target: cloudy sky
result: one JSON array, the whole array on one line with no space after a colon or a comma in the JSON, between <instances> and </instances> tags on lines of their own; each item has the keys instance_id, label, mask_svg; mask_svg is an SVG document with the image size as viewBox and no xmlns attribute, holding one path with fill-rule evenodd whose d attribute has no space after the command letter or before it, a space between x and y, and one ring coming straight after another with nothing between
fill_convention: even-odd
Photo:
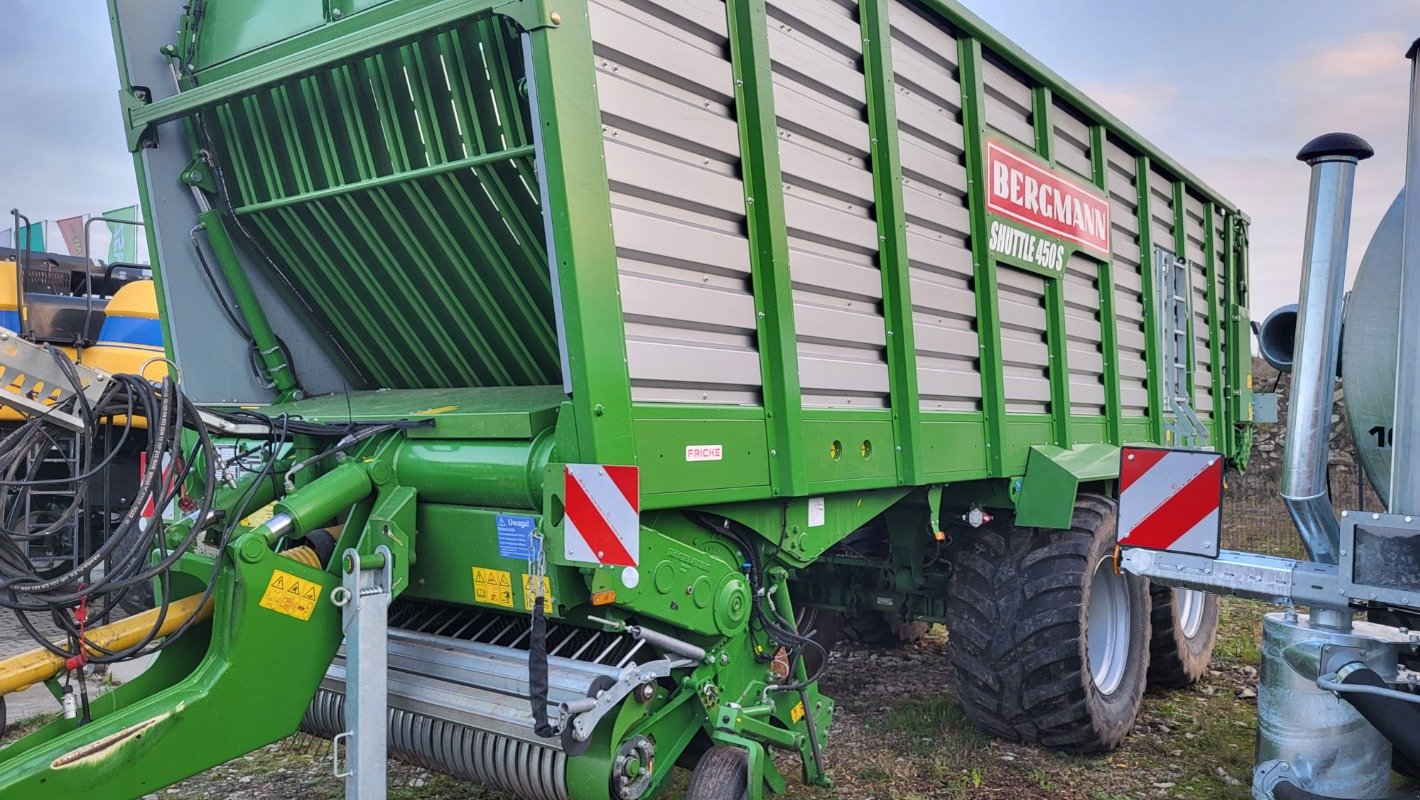
<instances>
[{"instance_id":1,"label":"cloudy sky","mask_svg":"<svg viewBox=\"0 0 1420 800\"><path fill-rule=\"evenodd\" d=\"M1257 317L1296 296L1308 171L1292 159L1299 146L1318 133L1341 128L1360 134L1374 144L1379 156L1361 166L1353 225L1352 270L1381 215L1402 183L1408 65L1402 53L1420 32L1420 4L1412 0L1247 0L1190 0L1186 2L1123 0L967 0L967 6L1093 97L1247 211L1253 219L1253 312ZM106 12L102 0L5 0L0 22L0 144L0 212L17 205L37 220L100 211L133 203L138 198L117 112L117 83Z\"/></svg>"}]
</instances>

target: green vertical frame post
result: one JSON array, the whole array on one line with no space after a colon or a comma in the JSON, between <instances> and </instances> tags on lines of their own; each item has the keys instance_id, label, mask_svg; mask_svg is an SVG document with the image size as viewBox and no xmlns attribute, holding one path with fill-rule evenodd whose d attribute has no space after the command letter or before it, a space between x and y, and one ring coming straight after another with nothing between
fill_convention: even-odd
<instances>
[{"instance_id":1,"label":"green vertical frame post","mask_svg":"<svg viewBox=\"0 0 1420 800\"><path fill-rule=\"evenodd\" d=\"M776 495L798 495L807 490L807 476L803 446L803 417L786 224L767 27L767 13L764 0L726 0L727 15L735 89L748 233L750 244L770 465L771 492Z\"/></svg>"},{"instance_id":2,"label":"green vertical frame post","mask_svg":"<svg viewBox=\"0 0 1420 800\"><path fill-rule=\"evenodd\" d=\"M1138 197L1138 214L1140 229L1141 271L1145 329L1145 348L1148 378L1148 404L1151 442L1162 443L1164 428L1161 379L1160 325L1155 288L1156 265L1154 260L1149 176L1152 162L1148 156L1137 156L1136 161L1136 189Z\"/></svg>"},{"instance_id":3,"label":"green vertical frame post","mask_svg":"<svg viewBox=\"0 0 1420 800\"><path fill-rule=\"evenodd\" d=\"M1218 272L1214 224L1215 204L1211 201L1205 201L1204 212L1206 276L1208 286L1206 295L1209 308L1210 370L1212 391L1213 418L1212 423L1213 435L1210 442L1226 453L1225 442L1229 419L1222 339L1223 318L1220 314L1220 304L1223 299L1218 296L1217 285Z\"/></svg>"},{"instance_id":4,"label":"green vertical frame post","mask_svg":"<svg viewBox=\"0 0 1420 800\"><path fill-rule=\"evenodd\" d=\"M987 466L991 475L1003 476L1003 448L1005 424L1004 378L1002 368L998 290L994 263L989 250L989 222L985 211L987 181L984 156L984 86L982 72L982 49L980 40L962 36L958 41L959 79L962 95L962 118L966 169L968 178L968 197L980 358Z\"/></svg>"},{"instance_id":5,"label":"green vertical frame post","mask_svg":"<svg viewBox=\"0 0 1420 800\"><path fill-rule=\"evenodd\" d=\"M1118 328L1115 304L1115 294L1112 253L1111 259L1100 263L1098 275L1099 297L1099 313L1106 399L1106 429L1108 441L1115 444L1123 444L1120 423L1122 413L1119 376ZM1106 129L1100 125L1092 125L1090 129L1092 180L1108 197L1108 162L1106 152Z\"/></svg>"},{"instance_id":6,"label":"green vertical frame post","mask_svg":"<svg viewBox=\"0 0 1420 800\"><path fill-rule=\"evenodd\" d=\"M871 166L874 180L875 212L879 237L879 262L883 292L883 312L886 325L886 348L890 380L890 392L899 484L920 484L925 467L921 443L921 410L918 396L912 304L893 71L891 52L891 31L886 0L861 0L859 5L871 146Z\"/></svg>"},{"instance_id":7,"label":"green vertical frame post","mask_svg":"<svg viewBox=\"0 0 1420 800\"><path fill-rule=\"evenodd\" d=\"M1228 327L1228 358L1229 386L1233 394L1229 399L1234 404L1231 418L1234 423L1252 423L1251 402L1251 334L1247 300L1246 225L1238 213L1230 212L1225 220L1225 302Z\"/></svg>"},{"instance_id":8,"label":"green vertical frame post","mask_svg":"<svg viewBox=\"0 0 1420 800\"><path fill-rule=\"evenodd\" d=\"M560 24L537 28L526 33L536 97L539 148L549 207L544 210L553 267L560 295L567 360L563 373L570 375L580 459L598 463L635 464L629 374L619 293L606 288L618 285L617 254L614 240L588 11L584 8L562 14Z\"/></svg>"},{"instance_id":9,"label":"green vertical frame post","mask_svg":"<svg viewBox=\"0 0 1420 800\"><path fill-rule=\"evenodd\" d=\"M1196 411L1197 407L1196 372L1196 341L1194 327L1195 316L1193 307L1194 291L1192 284L1193 278L1193 265L1189 262L1187 289L1185 294L1187 339L1187 382L1190 405ZM1176 256L1186 260L1187 248L1187 230L1186 187L1182 181L1176 180L1171 185L1174 207L1174 244Z\"/></svg>"},{"instance_id":10,"label":"green vertical frame post","mask_svg":"<svg viewBox=\"0 0 1420 800\"><path fill-rule=\"evenodd\" d=\"M1074 444L1071 427L1071 409L1069 391L1068 339L1067 334L1063 283L1065 278L1062 274L1045 280L1043 301L1045 305L1047 326L1047 344L1049 359L1050 405L1056 446L1068 448ZM1055 167L1051 118L1052 112L1052 94L1049 89L1038 86L1032 89L1032 117L1034 128L1036 153Z\"/></svg>"}]
</instances>

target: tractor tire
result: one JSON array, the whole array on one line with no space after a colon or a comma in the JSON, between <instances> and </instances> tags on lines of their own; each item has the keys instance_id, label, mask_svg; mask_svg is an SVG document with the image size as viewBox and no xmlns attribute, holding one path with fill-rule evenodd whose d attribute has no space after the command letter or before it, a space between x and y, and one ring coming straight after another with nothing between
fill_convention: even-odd
<instances>
[{"instance_id":1,"label":"tractor tire","mask_svg":"<svg viewBox=\"0 0 1420 800\"><path fill-rule=\"evenodd\" d=\"M1080 495L1069 530L985 526L961 537L947 609L948 656L960 702L968 718L985 731L1009 741L1035 743L1075 753L1106 752L1118 747L1133 728L1145 688L1149 654L1149 592L1146 580L1127 574L1115 574L1113 559L1116 507L1113 501L1097 495Z\"/></svg>"},{"instance_id":2,"label":"tractor tire","mask_svg":"<svg viewBox=\"0 0 1420 800\"><path fill-rule=\"evenodd\" d=\"M860 646L882 649L892 649L910 646L924 637L931 627L929 623L920 621L908 622L893 612L866 611L858 613L844 619L842 626L842 636L849 641Z\"/></svg>"},{"instance_id":3,"label":"tractor tire","mask_svg":"<svg viewBox=\"0 0 1420 800\"><path fill-rule=\"evenodd\" d=\"M1150 586L1152 606L1148 684L1150 688L1171 689L1186 687L1198 681L1208 668L1218 636L1219 608L1217 596L1210 593L1164 586Z\"/></svg>"},{"instance_id":4,"label":"tractor tire","mask_svg":"<svg viewBox=\"0 0 1420 800\"><path fill-rule=\"evenodd\" d=\"M684 794L684 800L740 800L748 795L748 756L744 749L717 745L710 748L702 756L692 772Z\"/></svg>"}]
</instances>

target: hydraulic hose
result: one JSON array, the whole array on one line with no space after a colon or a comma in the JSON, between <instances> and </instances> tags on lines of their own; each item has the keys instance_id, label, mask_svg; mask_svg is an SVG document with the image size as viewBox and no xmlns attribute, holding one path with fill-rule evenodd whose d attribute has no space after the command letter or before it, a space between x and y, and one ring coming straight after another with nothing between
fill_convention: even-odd
<instances>
[{"instance_id":1,"label":"hydraulic hose","mask_svg":"<svg viewBox=\"0 0 1420 800\"><path fill-rule=\"evenodd\" d=\"M1420 708L1403 700L1364 693L1350 692L1340 695L1349 703L1390 742L1395 750L1414 763L1420 763ZM1366 686L1385 689L1389 686L1372 669L1360 668L1345 676L1341 682L1348 686Z\"/></svg>"}]
</instances>

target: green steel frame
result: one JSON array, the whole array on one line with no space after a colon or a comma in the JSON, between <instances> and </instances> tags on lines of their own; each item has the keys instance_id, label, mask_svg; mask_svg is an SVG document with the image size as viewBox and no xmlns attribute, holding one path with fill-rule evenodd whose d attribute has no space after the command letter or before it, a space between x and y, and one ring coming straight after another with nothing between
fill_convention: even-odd
<instances>
[{"instance_id":1,"label":"green steel frame","mask_svg":"<svg viewBox=\"0 0 1420 800\"><path fill-rule=\"evenodd\" d=\"M866 85L872 147L871 166L874 176L884 302L882 311L886 322L887 352L891 391L890 398L899 482L908 485L923 484L924 458L920 445L922 412L918 400L913 321L897 119L891 49L891 26L883 3L871 2L860 5Z\"/></svg>"},{"instance_id":2,"label":"green steel frame","mask_svg":"<svg viewBox=\"0 0 1420 800\"><path fill-rule=\"evenodd\" d=\"M1103 358L1106 404L1106 440L1116 446L1124 443L1121 427L1121 406L1119 376L1118 319L1115 308L1115 286L1112 260L1103 262L1099 266L1100 319L1102 331L1101 349ZM1103 126L1097 124L1090 128L1092 167L1092 177L1095 185L1103 191L1108 191L1108 166L1105 151L1107 136Z\"/></svg>"},{"instance_id":3,"label":"green steel frame","mask_svg":"<svg viewBox=\"0 0 1420 800\"><path fill-rule=\"evenodd\" d=\"M999 315L996 268L986 247L973 246L977 315L977 330L981 352L979 370L983 380L982 397L984 420L985 471L980 477L1003 475L1006 440L1005 392L999 332ZM962 38L959 42L959 81L962 91L962 123L965 130L965 154L968 178L968 205L978 213L972 213L971 242L989 241L989 228L985 214L978 212L986 205L986 180L984 151L985 128L984 117L985 89L982 74L982 44L978 39Z\"/></svg>"},{"instance_id":4,"label":"green steel frame","mask_svg":"<svg viewBox=\"0 0 1420 800\"><path fill-rule=\"evenodd\" d=\"M995 275L1000 268L981 245L974 247L983 403L979 413L923 413L916 401L916 372L889 40L888 6L879 0L861 4L884 304L891 397L889 413L803 409L801 403L764 3L733 0L728 4L764 389L762 407L631 404L618 296L604 289L617 281L601 142L586 13L560 13L526 2L455 3L388 0L361 13L216 65L203 85L154 104L130 98L126 114L135 144L150 124L179 118L230 97L489 10L506 14L526 28L544 162L551 252L555 254L578 459L608 463L656 463L661 473L646 482L648 508L972 479L1021 477L1031 446L1073 447L1101 440L1116 444L1140 437L1120 423L1111 264L1101 263L1099 282L1107 399L1103 418L1072 417L1062 293L1057 280L1046 283L1051 413L1046 417L1005 413ZM926 0L958 34L973 241L986 240L981 151L986 134L981 64L986 51L1004 59L1032 81L1036 155L1052 164L1052 112L1057 98L1090 119L1096 185L1104 186L1103 141L1109 135L1137 153L1140 249L1150 259L1148 174L1156 166L1172 175L1176 236L1168 245L1182 250L1185 194L1204 198L1210 219L1222 214L1230 232L1245 219L1218 195L951 0ZM1214 359L1219 409L1209 423L1218 446L1233 456L1226 430L1243 416L1225 413L1224 398L1241 396L1246 370L1219 368L1238 361L1223 353ZM736 466L689 464L667 457L706 433L745 454ZM1151 268L1144 277L1148 374L1160 371ZM1209 320L1215 334L1239 316L1236 290L1210 295ZM1237 287L1237 270L1210 245L1207 270ZM1164 411L1151 391L1147 440L1162 443ZM828 441L872 444L831 454ZM1213 344L1239 338L1214 335Z\"/></svg>"},{"instance_id":5,"label":"green steel frame","mask_svg":"<svg viewBox=\"0 0 1420 800\"><path fill-rule=\"evenodd\" d=\"M860 14L890 394L888 411L803 408L765 0L726 0L764 395L760 406L675 405L632 402L589 17L584 3L563 7L549 0L349 0L324 5L325 23L247 53L230 42L206 40L202 82L157 103L136 87L124 87L125 120L134 150L151 143L152 125L184 119L362 57L499 17L525 48L527 114L538 135L499 149L374 176L340 187L302 186L299 196L258 200L235 210L243 216L290 212L294 205L473 170L527 167L536 156L562 353L570 389L506 380L472 388L444 384L303 400L275 352L262 353L287 402L270 410L317 420L431 418L433 427L371 440L329 471L313 470L277 503L303 533L340 514L340 544L370 555L381 544L394 551L396 589L424 599L473 605L464 564L520 568L491 544L499 509L526 509L547 537L548 573L561 615L586 626L589 597L613 591L615 604L599 613L657 620L705 647L710 657L645 705L625 704L590 756L570 760L571 777L591 787L577 797L604 797L614 746L626 736L649 733L673 754L701 729L716 743L747 746L753 773L749 798L785 784L766 747L796 751L810 782L822 783L810 735L825 733L834 707L813 688L770 696L766 637L747 624L749 596L740 549L679 511L707 511L758 535L745 546L767 562L765 593L788 615L793 571L824 563L852 567L893 585L863 587L898 610L939 618L942 576L923 574L924 524L938 530L944 508L1018 505L1021 525L1068 526L1078 486L1110 490L1120 444L1142 438L1163 444L1148 179L1154 165L1171 176L1177 249L1182 250L1188 194L1205 201L1216 447L1236 459L1247 436L1246 218L1200 182L951 0L919 0L957 34L982 402L978 412L924 413L919 401L888 0L861 0ZM1031 82L1035 156L1053 166L1056 101L1088 119L1093 184L1107 187L1106 140L1123 142L1135 161L1150 392L1146 427L1121 419L1113 261L1100 261L1097 280L1107 403L1101 418L1072 416L1063 286L1057 278L1045 281L1049 414L1007 414L1002 359L998 264L987 246L985 141L996 133L986 123L986 59L1004 59ZM328 607L304 630L286 618L243 616L280 560L266 531L245 530L218 555L226 564L205 661L196 638L166 655L152 678L119 695L98 721L102 731L142 733L155 708L175 701L147 741L113 744L109 752L163 754L162 780L288 733L340 639L335 612ZM629 581L620 568L586 568L562 557L564 491L558 469L568 463L640 464L643 560L671 569L672 580ZM274 674L256 645L302 638L278 714L219 737L222 709ZM61 720L0 755L0 789L43 784L46 759L90 734ZM888 521L891 556L910 566L885 579L880 565L824 553L879 516ZM56 776L46 793L79 794L107 764L99 758ZM677 569L716 580L718 598L698 609L666 600L695 593ZM723 442L728 457L718 463L682 461L685 445ZM419 116L412 98L385 103L437 139L437 119ZM263 137L246 156L270 168L278 148ZM125 769L120 794L145 792L140 770ZM192 555L183 569L194 579L209 573L212 561ZM506 72L497 102L512 102L518 68ZM208 230L225 252L222 212L210 212ZM301 136L288 108L272 135ZM1216 214L1225 220L1224 254L1212 242ZM249 302L241 309L254 331L266 325ZM146 207L177 188L147 186ZM173 749L196 740L200 751L179 760ZM408 221L398 223L398 246L411 247ZM185 721L202 736L168 736ZM330 589L335 568L309 576ZM655 782L663 781L675 758L658 765ZM228 508L239 520L255 508ZM523 238L523 258L537 253Z\"/></svg>"},{"instance_id":6,"label":"green steel frame","mask_svg":"<svg viewBox=\"0 0 1420 800\"><path fill-rule=\"evenodd\" d=\"M808 487L803 435L804 416L799 397L798 365L781 168L779 159L767 34L767 12L763 0L728 0L727 6L744 177L757 318L764 392L765 442L767 446L771 495L799 495Z\"/></svg>"}]
</instances>

